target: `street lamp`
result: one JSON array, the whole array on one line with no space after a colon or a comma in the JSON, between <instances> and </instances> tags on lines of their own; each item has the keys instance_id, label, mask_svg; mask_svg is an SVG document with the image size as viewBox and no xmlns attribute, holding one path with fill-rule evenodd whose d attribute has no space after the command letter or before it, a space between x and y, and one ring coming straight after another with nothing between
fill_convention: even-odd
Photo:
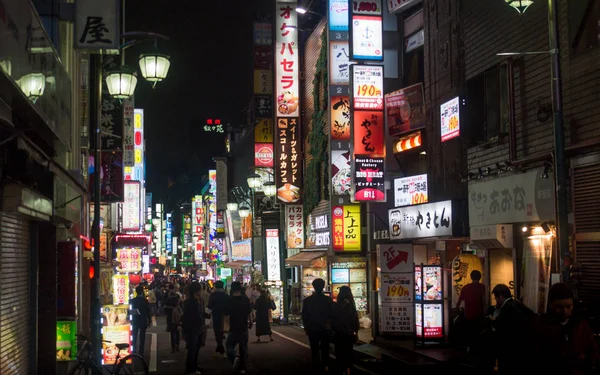
<instances>
[{"instance_id":1,"label":"street lamp","mask_svg":"<svg viewBox=\"0 0 600 375\"><path fill-rule=\"evenodd\" d=\"M251 189L255 189L260 187L263 183L262 181L262 177L258 174L255 173L249 176L248 175L247 181L248 185Z\"/></svg>"},{"instance_id":2,"label":"street lamp","mask_svg":"<svg viewBox=\"0 0 600 375\"><path fill-rule=\"evenodd\" d=\"M109 93L113 97L119 99L128 99L133 96L137 84L137 80L134 69L123 66L116 70L112 71L107 74L106 81Z\"/></svg>"},{"instance_id":3,"label":"street lamp","mask_svg":"<svg viewBox=\"0 0 600 375\"><path fill-rule=\"evenodd\" d=\"M237 211L238 209L238 203L236 202L228 202L227 205L227 209L230 211Z\"/></svg>"},{"instance_id":4,"label":"street lamp","mask_svg":"<svg viewBox=\"0 0 600 375\"><path fill-rule=\"evenodd\" d=\"M170 57L166 55L158 54L142 54L139 58L139 64L140 70L142 75L146 80L155 84L165 79L168 73L170 66Z\"/></svg>"},{"instance_id":5,"label":"street lamp","mask_svg":"<svg viewBox=\"0 0 600 375\"><path fill-rule=\"evenodd\" d=\"M276 194L276 186L274 182L270 181L266 182L265 182L263 186L263 191L266 196L271 197L275 196Z\"/></svg>"},{"instance_id":6,"label":"street lamp","mask_svg":"<svg viewBox=\"0 0 600 375\"><path fill-rule=\"evenodd\" d=\"M524 14L527 9L530 5L532 5L534 1L532 0L505 0L506 4L514 8L520 14Z\"/></svg>"},{"instance_id":7,"label":"street lamp","mask_svg":"<svg viewBox=\"0 0 600 375\"><path fill-rule=\"evenodd\" d=\"M250 215L250 211L251 211L250 207L244 205L244 206L239 207L238 212L239 216L244 219L248 217Z\"/></svg>"},{"instance_id":8,"label":"street lamp","mask_svg":"<svg viewBox=\"0 0 600 375\"><path fill-rule=\"evenodd\" d=\"M18 83L21 89L26 96L35 103L43 94L45 89L46 78L43 73L31 73L26 75L25 75L18 80Z\"/></svg>"}]
</instances>

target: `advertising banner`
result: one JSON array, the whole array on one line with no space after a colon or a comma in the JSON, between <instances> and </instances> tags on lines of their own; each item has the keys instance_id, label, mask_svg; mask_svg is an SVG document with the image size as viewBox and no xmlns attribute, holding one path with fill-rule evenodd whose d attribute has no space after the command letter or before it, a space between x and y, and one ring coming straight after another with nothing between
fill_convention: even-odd
<instances>
[{"instance_id":1,"label":"advertising banner","mask_svg":"<svg viewBox=\"0 0 600 375\"><path fill-rule=\"evenodd\" d=\"M360 110L384 110L383 81L383 66L353 64L352 69L353 95L353 108Z\"/></svg>"},{"instance_id":2,"label":"advertising banner","mask_svg":"<svg viewBox=\"0 0 600 375\"><path fill-rule=\"evenodd\" d=\"M77 321L56 321L56 361L71 361L75 359L77 354L77 340L76 342L77 325Z\"/></svg>"},{"instance_id":3,"label":"advertising banner","mask_svg":"<svg viewBox=\"0 0 600 375\"><path fill-rule=\"evenodd\" d=\"M353 3L352 10L353 14L377 15L382 15L382 0L355 0L351 3Z\"/></svg>"},{"instance_id":4,"label":"advertising banner","mask_svg":"<svg viewBox=\"0 0 600 375\"><path fill-rule=\"evenodd\" d=\"M258 121L270 120L271 132L272 135L272 121L271 119L273 115L273 104L272 95L264 94L254 94L254 110L255 116ZM257 133L262 134L262 132L260 131ZM255 125L258 126L259 124Z\"/></svg>"},{"instance_id":5,"label":"advertising banner","mask_svg":"<svg viewBox=\"0 0 600 375\"><path fill-rule=\"evenodd\" d=\"M124 167L134 167L134 134L135 136L134 127L134 106L132 100L123 100L123 122L124 126L123 149L123 163Z\"/></svg>"},{"instance_id":6,"label":"advertising banner","mask_svg":"<svg viewBox=\"0 0 600 375\"><path fill-rule=\"evenodd\" d=\"M298 117L300 113L300 104L299 97L300 89L299 74L300 70L299 59L299 51L297 13L295 9L297 6L297 2L284 2L276 1L275 18L275 25L276 37L275 50L276 62L275 60L276 77L275 81L276 113L276 117Z\"/></svg>"},{"instance_id":7,"label":"advertising banner","mask_svg":"<svg viewBox=\"0 0 600 375\"><path fill-rule=\"evenodd\" d=\"M352 187L351 157L349 150L331 150L332 158L331 172L332 178L332 187L333 195L337 195L340 196L349 195Z\"/></svg>"},{"instance_id":8,"label":"advertising banner","mask_svg":"<svg viewBox=\"0 0 600 375\"><path fill-rule=\"evenodd\" d=\"M418 205L395 208L388 210L390 239L419 238L441 236L452 236L452 201L443 201L441 202L429 203Z\"/></svg>"},{"instance_id":9,"label":"advertising banner","mask_svg":"<svg viewBox=\"0 0 600 375\"><path fill-rule=\"evenodd\" d=\"M423 305L418 303L415 304L416 314L415 324L416 328L416 334L418 337L433 338L443 338L442 312L443 304L429 304Z\"/></svg>"},{"instance_id":10,"label":"advertising banner","mask_svg":"<svg viewBox=\"0 0 600 375\"><path fill-rule=\"evenodd\" d=\"M131 337L129 307L128 305L104 305L102 308L102 334L103 364L113 364L118 353L123 358L131 353ZM129 344L130 347L120 350L116 346L116 344L125 344Z\"/></svg>"},{"instance_id":11,"label":"advertising banner","mask_svg":"<svg viewBox=\"0 0 600 375\"><path fill-rule=\"evenodd\" d=\"M119 262L119 266L117 266L117 271L124 273L135 273L140 271L142 267L141 263L141 259L142 251L140 248L121 248L117 250L117 261Z\"/></svg>"},{"instance_id":12,"label":"advertising banner","mask_svg":"<svg viewBox=\"0 0 600 375\"><path fill-rule=\"evenodd\" d=\"M441 137L441 141L443 142L448 140L459 136L460 130L460 101L459 97L456 97L444 103L440 107L440 117Z\"/></svg>"},{"instance_id":13,"label":"advertising banner","mask_svg":"<svg viewBox=\"0 0 600 375\"><path fill-rule=\"evenodd\" d=\"M381 288L379 296L382 304L391 303L413 302L413 292L414 288L413 283L414 275L410 272L406 273L381 273Z\"/></svg>"},{"instance_id":14,"label":"advertising banner","mask_svg":"<svg viewBox=\"0 0 600 375\"><path fill-rule=\"evenodd\" d=\"M273 120L270 118L263 118L256 120L259 122L255 126L255 131L254 135L255 139L255 143L272 143L274 138L273 137ZM266 113L264 116L267 117Z\"/></svg>"},{"instance_id":15,"label":"advertising banner","mask_svg":"<svg viewBox=\"0 0 600 375\"><path fill-rule=\"evenodd\" d=\"M274 154L273 149L273 143L255 143L254 146L255 155L254 160L254 165L257 167L273 167L273 158Z\"/></svg>"},{"instance_id":16,"label":"advertising banner","mask_svg":"<svg viewBox=\"0 0 600 375\"><path fill-rule=\"evenodd\" d=\"M380 306L380 331L387 333L409 333L413 332L414 320L414 308L412 303L401 303L397 304Z\"/></svg>"},{"instance_id":17,"label":"advertising banner","mask_svg":"<svg viewBox=\"0 0 600 375\"><path fill-rule=\"evenodd\" d=\"M364 155L356 155L354 162L354 188L355 194L354 199L358 201L386 202L385 179L384 168L385 162L385 158L371 157Z\"/></svg>"},{"instance_id":18,"label":"advertising banner","mask_svg":"<svg viewBox=\"0 0 600 375\"><path fill-rule=\"evenodd\" d=\"M129 305L129 275L113 275L113 305Z\"/></svg>"},{"instance_id":19,"label":"advertising banner","mask_svg":"<svg viewBox=\"0 0 600 375\"><path fill-rule=\"evenodd\" d=\"M281 281L280 260L279 229L266 229L266 235L267 269L267 280L272 281Z\"/></svg>"},{"instance_id":20,"label":"advertising banner","mask_svg":"<svg viewBox=\"0 0 600 375\"><path fill-rule=\"evenodd\" d=\"M116 151L102 151L101 154L100 168L101 182L101 193L100 197L101 203L114 203L123 201L123 178L124 180L122 162L123 152L118 150ZM89 161L89 191L93 196L94 176L94 160L93 156L90 156Z\"/></svg>"},{"instance_id":21,"label":"advertising banner","mask_svg":"<svg viewBox=\"0 0 600 375\"><path fill-rule=\"evenodd\" d=\"M353 120L354 128L353 126L354 155L358 155L381 156L385 155L385 134L383 116L383 112L379 111L354 111Z\"/></svg>"},{"instance_id":22,"label":"advertising banner","mask_svg":"<svg viewBox=\"0 0 600 375\"><path fill-rule=\"evenodd\" d=\"M351 24L351 52L352 60L372 61L383 61L383 27L382 16L376 16L357 14L358 13L371 13L371 10L363 12L358 10L358 6L353 12ZM381 6L378 6L379 14L381 14ZM359 3L355 1L354 4ZM365 2L360 2L364 4Z\"/></svg>"},{"instance_id":23,"label":"advertising banner","mask_svg":"<svg viewBox=\"0 0 600 375\"><path fill-rule=\"evenodd\" d=\"M195 264L199 264L202 260L203 253L205 245L205 233L204 229L205 221L205 214L203 205L202 196L196 195L192 201L192 236Z\"/></svg>"},{"instance_id":24,"label":"advertising banner","mask_svg":"<svg viewBox=\"0 0 600 375\"><path fill-rule=\"evenodd\" d=\"M386 94L385 95L385 111L388 130L388 134L393 137L398 136L404 133L424 128L426 119L425 115L424 96L423 85L420 83Z\"/></svg>"},{"instance_id":25,"label":"advertising banner","mask_svg":"<svg viewBox=\"0 0 600 375\"><path fill-rule=\"evenodd\" d=\"M350 1L346 0L329 0L328 3L329 30L338 32L341 31L348 31L349 25L349 5Z\"/></svg>"},{"instance_id":26,"label":"advertising banner","mask_svg":"<svg viewBox=\"0 0 600 375\"><path fill-rule=\"evenodd\" d=\"M345 96L331 96L330 116L331 126L330 132L331 140L334 141L349 141L351 133L350 124L351 118L349 97Z\"/></svg>"},{"instance_id":27,"label":"advertising banner","mask_svg":"<svg viewBox=\"0 0 600 375\"><path fill-rule=\"evenodd\" d=\"M237 241L232 243L232 247L231 260L236 261L251 261L251 251L252 239L247 239L245 240Z\"/></svg>"},{"instance_id":28,"label":"advertising banner","mask_svg":"<svg viewBox=\"0 0 600 375\"><path fill-rule=\"evenodd\" d=\"M305 234L304 227L303 205L285 205L287 235L286 237L287 249L304 249L304 240Z\"/></svg>"},{"instance_id":29,"label":"advertising banner","mask_svg":"<svg viewBox=\"0 0 600 375\"><path fill-rule=\"evenodd\" d=\"M337 252L348 251L361 251L361 236L360 205L345 205L343 206L332 206L333 236L333 250Z\"/></svg>"},{"instance_id":30,"label":"advertising banner","mask_svg":"<svg viewBox=\"0 0 600 375\"><path fill-rule=\"evenodd\" d=\"M216 227L215 238L225 238L225 210L218 210L216 216Z\"/></svg>"},{"instance_id":31,"label":"advertising banner","mask_svg":"<svg viewBox=\"0 0 600 375\"><path fill-rule=\"evenodd\" d=\"M123 231L132 231L136 232L140 230L141 222L141 199L140 194L141 186L139 181L124 181L123 221L122 226Z\"/></svg>"},{"instance_id":32,"label":"advertising banner","mask_svg":"<svg viewBox=\"0 0 600 375\"><path fill-rule=\"evenodd\" d=\"M344 40L337 41L333 39L330 43L330 52L329 73L330 85L349 85L350 77L349 42Z\"/></svg>"},{"instance_id":33,"label":"advertising banner","mask_svg":"<svg viewBox=\"0 0 600 375\"><path fill-rule=\"evenodd\" d=\"M428 181L427 174L422 174L413 176L405 177L394 179L394 198L395 206L398 207L418 204L427 203L428 201Z\"/></svg>"},{"instance_id":34,"label":"advertising banner","mask_svg":"<svg viewBox=\"0 0 600 375\"><path fill-rule=\"evenodd\" d=\"M135 108L134 111L134 166L132 179L142 182L145 178L145 174L144 145L144 109Z\"/></svg>"},{"instance_id":35,"label":"advertising banner","mask_svg":"<svg viewBox=\"0 0 600 375\"><path fill-rule=\"evenodd\" d=\"M277 137L276 148L276 178L277 196L279 200L285 203L294 203L300 201L301 197L302 177L302 160L301 149L302 139L300 135L300 127L298 122L298 118L278 118L276 133Z\"/></svg>"}]
</instances>

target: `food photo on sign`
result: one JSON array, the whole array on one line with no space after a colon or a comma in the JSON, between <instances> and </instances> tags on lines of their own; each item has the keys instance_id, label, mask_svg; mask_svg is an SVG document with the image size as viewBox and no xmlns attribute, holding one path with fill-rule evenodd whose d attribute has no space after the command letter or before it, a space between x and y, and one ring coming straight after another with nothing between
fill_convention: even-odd
<instances>
[{"instance_id":1,"label":"food photo on sign","mask_svg":"<svg viewBox=\"0 0 600 375\"><path fill-rule=\"evenodd\" d=\"M351 190L352 178L350 159L351 155L349 150L331 150L331 157L332 163L331 167L332 183L333 195L349 195Z\"/></svg>"},{"instance_id":2,"label":"food photo on sign","mask_svg":"<svg viewBox=\"0 0 600 375\"><path fill-rule=\"evenodd\" d=\"M276 161L277 165L276 182L278 187L277 192L277 196L279 200L285 203L294 203L300 201L300 187L302 183L302 158L300 154L300 145L301 141L298 124L298 118L278 118L277 121Z\"/></svg>"}]
</instances>

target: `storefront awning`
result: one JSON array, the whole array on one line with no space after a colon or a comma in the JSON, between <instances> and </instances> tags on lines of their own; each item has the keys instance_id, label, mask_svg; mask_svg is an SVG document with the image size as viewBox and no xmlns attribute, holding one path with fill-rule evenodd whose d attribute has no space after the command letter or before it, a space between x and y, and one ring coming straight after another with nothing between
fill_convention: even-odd
<instances>
[{"instance_id":1,"label":"storefront awning","mask_svg":"<svg viewBox=\"0 0 600 375\"><path fill-rule=\"evenodd\" d=\"M249 261L232 261L225 264L224 267L228 268L237 269L241 269L243 266L250 265L251 262Z\"/></svg>"},{"instance_id":2,"label":"storefront awning","mask_svg":"<svg viewBox=\"0 0 600 375\"><path fill-rule=\"evenodd\" d=\"M286 259L285 262L286 265L297 266L309 266L313 260L326 255L326 251L302 251Z\"/></svg>"}]
</instances>

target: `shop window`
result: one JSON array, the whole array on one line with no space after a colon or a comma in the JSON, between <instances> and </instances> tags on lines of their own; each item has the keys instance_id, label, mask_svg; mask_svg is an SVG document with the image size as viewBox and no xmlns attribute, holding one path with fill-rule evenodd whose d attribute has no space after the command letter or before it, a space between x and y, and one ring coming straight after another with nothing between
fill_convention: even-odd
<instances>
[{"instance_id":1,"label":"shop window","mask_svg":"<svg viewBox=\"0 0 600 375\"><path fill-rule=\"evenodd\" d=\"M468 142L470 146L478 144L501 140L503 136L507 134L509 118L508 74L507 64L500 64L468 80L466 96L467 112L466 116L469 138Z\"/></svg>"},{"instance_id":2,"label":"shop window","mask_svg":"<svg viewBox=\"0 0 600 375\"><path fill-rule=\"evenodd\" d=\"M600 0L577 0L577 1L568 1L569 31L570 43L573 53L579 53L599 46L600 32Z\"/></svg>"}]
</instances>

